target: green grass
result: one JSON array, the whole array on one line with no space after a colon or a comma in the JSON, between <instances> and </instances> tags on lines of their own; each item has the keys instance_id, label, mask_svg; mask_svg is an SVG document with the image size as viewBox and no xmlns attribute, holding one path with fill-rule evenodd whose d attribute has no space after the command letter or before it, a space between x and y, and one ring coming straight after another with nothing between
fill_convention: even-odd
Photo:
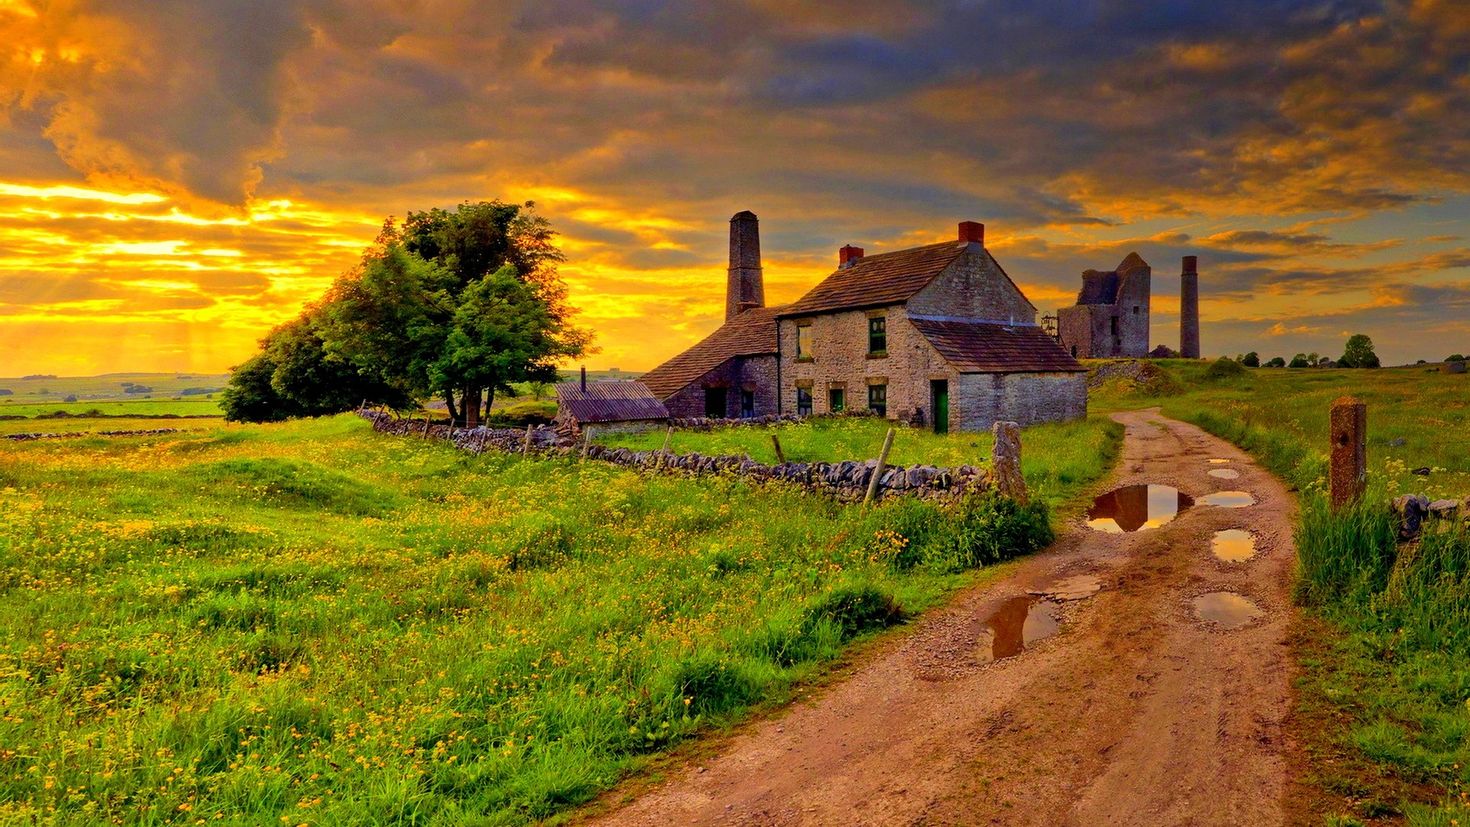
<instances>
[{"instance_id":1,"label":"green grass","mask_svg":"<svg viewBox=\"0 0 1470 827\"><path fill-rule=\"evenodd\" d=\"M1396 494L1412 492L1447 498L1470 496L1470 456L1462 438L1470 411L1470 384L1465 377L1411 368L1369 370L1255 369L1236 377L1208 378L1206 362L1165 362L1170 378L1162 395L1111 381L1093 400L1102 408L1159 405L1164 414L1190 421L1246 449L1300 490L1301 514L1296 534L1299 562L1295 592L1312 617L1301 648L1300 733L1313 764L1309 779L1336 824L1393 823L1448 825L1466 820L1470 789L1470 534L1464 526L1438 525L1417 544L1399 546L1388 502ZM1330 402L1345 394L1368 402L1370 490L1360 505L1343 513L1331 513L1324 495ZM1434 469L1428 478L1409 473L1416 466Z\"/></svg>"},{"instance_id":2,"label":"green grass","mask_svg":"<svg viewBox=\"0 0 1470 827\"><path fill-rule=\"evenodd\" d=\"M922 611L977 575L970 567L1026 552L1049 536L1044 507L1018 510L1004 501L976 498L955 512L906 498L871 508L849 507L781 486L754 488L735 480L650 477L605 464L460 454L439 443L382 437L353 416L262 426L226 426L155 438L93 438L0 446L0 799L0 822L75 824L172 822L378 824L517 823L558 814L594 795L671 745L787 699L797 683L814 679L848 644ZM1089 444L1116 450L1116 431L1096 422L1078 427ZM1057 492L1074 494L1091 477L1077 477ZM1093 477L1107 471L1101 452L1090 465Z\"/></svg>"},{"instance_id":3,"label":"green grass","mask_svg":"<svg viewBox=\"0 0 1470 827\"><path fill-rule=\"evenodd\" d=\"M709 431L675 431L669 446L676 453L698 452L709 455L747 455L760 462L773 463L777 460L771 436L778 436L786 459L793 462L860 460L878 457L887 429L896 426L896 436L888 459L891 464L905 466L924 463L948 468L964 464L981 465L989 462L994 441L990 433L953 432L944 436L873 417L821 417L773 426L742 426ZM1056 505L1075 492L1080 484L1098 478L1101 469L1110 467L1122 439L1122 427L1103 416L1083 420L1034 426L1022 431L1022 461L1024 477L1040 496ZM663 429L636 434L594 434L594 441L642 450L661 449L667 434Z\"/></svg>"},{"instance_id":4,"label":"green grass","mask_svg":"<svg viewBox=\"0 0 1470 827\"><path fill-rule=\"evenodd\" d=\"M196 414L217 415L221 412L209 391L224 387L228 380L228 375L190 374L127 373L87 377L0 378L0 415L32 416L60 411L79 413L95 408L112 415ZM145 393L127 393L128 384L149 388ZM76 401L65 401L74 396Z\"/></svg>"}]
</instances>

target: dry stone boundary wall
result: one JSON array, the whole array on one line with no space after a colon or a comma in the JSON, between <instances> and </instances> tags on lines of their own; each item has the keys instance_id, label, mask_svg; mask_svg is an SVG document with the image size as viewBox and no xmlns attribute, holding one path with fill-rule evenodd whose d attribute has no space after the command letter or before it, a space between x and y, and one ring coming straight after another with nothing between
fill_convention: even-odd
<instances>
[{"instance_id":1,"label":"dry stone boundary wall","mask_svg":"<svg viewBox=\"0 0 1470 827\"><path fill-rule=\"evenodd\" d=\"M106 437L149 436L179 433L185 429L165 428L163 429L91 431L87 432L33 433L20 433L4 435L4 439L15 441L31 441L53 439L63 439L101 436Z\"/></svg>"},{"instance_id":2,"label":"dry stone boundary wall","mask_svg":"<svg viewBox=\"0 0 1470 827\"><path fill-rule=\"evenodd\" d=\"M763 464L743 456L664 453L660 451L636 451L623 447L574 444L549 426L530 430L531 453L546 456L582 456L588 459L655 473L686 476L714 476L737 477L759 483L779 482L793 485L847 502L862 501L877 463L876 459L834 462ZM879 480L879 495L893 494L940 500L953 500L967 493L991 490L994 484L989 470L968 464L948 469L923 464L910 467L887 466ZM370 422L376 431L390 435L452 442L458 449L478 454L491 449L509 453L524 453L527 431L484 427L451 429L448 425L401 418L377 411L364 411L359 414Z\"/></svg>"}]
</instances>

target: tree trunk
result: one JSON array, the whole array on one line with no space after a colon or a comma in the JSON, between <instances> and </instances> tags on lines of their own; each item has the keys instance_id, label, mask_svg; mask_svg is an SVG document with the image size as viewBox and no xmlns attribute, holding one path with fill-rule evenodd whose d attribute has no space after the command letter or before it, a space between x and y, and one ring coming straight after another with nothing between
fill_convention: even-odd
<instances>
[{"instance_id":1,"label":"tree trunk","mask_svg":"<svg viewBox=\"0 0 1470 827\"><path fill-rule=\"evenodd\" d=\"M452 426L460 423L460 416L454 402L452 390L445 389L444 394L444 398L451 421Z\"/></svg>"},{"instance_id":2,"label":"tree trunk","mask_svg":"<svg viewBox=\"0 0 1470 827\"><path fill-rule=\"evenodd\" d=\"M486 388L485 393L484 408L486 421L488 421L491 415L491 411L495 396L495 388L493 384Z\"/></svg>"},{"instance_id":3,"label":"tree trunk","mask_svg":"<svg viewBox=\"0 0 1470 827\"><path fill-rule=\"evenodd\" d=\"M478 426L480 417L482 389L475 387L465 389L462 403L466 428L474 428Z\"/></svg>"}]
</instances>

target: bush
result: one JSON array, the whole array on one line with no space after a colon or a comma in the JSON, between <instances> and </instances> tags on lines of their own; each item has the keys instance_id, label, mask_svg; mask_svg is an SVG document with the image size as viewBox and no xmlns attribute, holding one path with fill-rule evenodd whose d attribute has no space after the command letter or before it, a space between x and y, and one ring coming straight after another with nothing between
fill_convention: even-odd
<instances>
[{"instance_id":1,"label":"bush","mask_svg":"<svg viewBox=\"0 0 1470 827\"><path fill-rule=\"evenodd\" d=\"M838 630L840 639L846 641L866 632L882 629L902 622L906 614L891 595L872 585L863 584L837 587L806 609L802 627L809 635L819 624L830 623Z\"/></svg>"},{"instance_id":2,"label":"bush","mask_svg":"<svg viewBox=\"0 0 1470 827\"><path fill-rule=\"evenodd\" d=\"M1279 357L1274 357L1265 363L1265 367L1274 368L1282 368L1286 367L1287 363L1285 359L1278 356Z\"/></svg>"},{"instance_id":3,"label":"bush","mask_svg":"<svg viewBox=\"0 0 1470 827\"><path fill-rule=\"evenodd\" d=\"M1240 362L1243 366L1255 368L1261 366L1260 360L1258 354L1253 351L1244 355Z\"/></svg>"},{"instance_id":4,"label":"bush","mask_svg":"<svg viewBox=\"0 0 1470 827\"><path fill-rule=\"evenodd\" d=\"M1206 370L1205 377L1209 380L1220 380L1238 377L1245 374L1245 368L1239 363L1225 357L1220 357Z\"/></svg>"}]
</instances>

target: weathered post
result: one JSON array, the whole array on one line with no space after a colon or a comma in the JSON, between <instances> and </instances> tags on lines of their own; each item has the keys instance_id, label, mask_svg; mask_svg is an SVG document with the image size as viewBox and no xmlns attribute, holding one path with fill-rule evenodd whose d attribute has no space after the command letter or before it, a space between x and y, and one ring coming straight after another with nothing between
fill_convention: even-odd
<instances>
[{"instance_id":1,"label":"weathered post","mask_svg":"<svg viewBox=\"0 0 1470 827\"><path fill-rule=\"evenodd\" d=\"M1366 450L1367 425L1366 418L1366 404L1349 395L1333 401L1330 411L1330 425L1331 445L1329 478L1331 507L1335 511L1348 507L1362 496L1366 488L1367 467Z\"/></svg>"},{"instance_id":2,"label":"weathered post","mask_svg":"<svg viewBox=\"0 0 1470 827\"><path fill-rule=\"evenodd\" d=\"M873 471L864 500L864 504L870 503L876 498L881 478L886 468L887 460L895 435L895 429L889 427L876 465Z\"/></svg>"},{"instance_id":3,"label":"weathered post","mask_svg":"<svg viewBox=\"0 0 1470 827\"><path fill-rule=\"evenodd\" d=\"M584 439L581 454L581 460L584 461L586 460L592 439L592 427L589 425L584 428Z\"/></svg>"},{"instance_id":4,"label":"weathered post","mask_svg":"<svg viewBox=\"0 0 1470 827\"><path fill-rule=\"evenodd\" d=\"M523 445L523 454L529 455L531 451L532 439L532 424L528 422L526 429Z\"/></svg>"},{"instance_id":5,"label":"weathered post","mask_svg":"<svg viewBox=\"0 0 1470 827\"><path fill-rule=\"evenodd\" d=\"M428 438L431 422L431 415L426 415L423 430L421 437L426 440Z\"/></svg>"},{"instance_id":6,"label":"weathered post","mask_svg":"<svg viewBox=\"0 0 1470 827\"><path fill-rule=\"evenodd\" d=\"M992 456L995 486L998 492L1002 495L1024 504L1030 499L1021 469L1021 449L1020 428L1017 422L998 421L993 424L994 444Z\"/></svg>"},{"instance_id":7,"label":"weathered post","mask_svg":"<svg viewBox=\"0 0 1470 827\"><path fill-rule=\"evenodd\" d=\"M779 436L772 432L771 437L778 465L784 465L786 461L783 450L779 441Z\"/></svg>"},{"instance_id":8,"label":"weathered post","mask_svg":"<svg viewBox=\"0 0 1470 827\"><path fill-rule=\"evenodd\" d=\"M671 446L671 442L674 431L674 429L671 425L667 430L664 442L661 449L661 453L665 455L669 454Z\"/></svg>"}]
</instances>

